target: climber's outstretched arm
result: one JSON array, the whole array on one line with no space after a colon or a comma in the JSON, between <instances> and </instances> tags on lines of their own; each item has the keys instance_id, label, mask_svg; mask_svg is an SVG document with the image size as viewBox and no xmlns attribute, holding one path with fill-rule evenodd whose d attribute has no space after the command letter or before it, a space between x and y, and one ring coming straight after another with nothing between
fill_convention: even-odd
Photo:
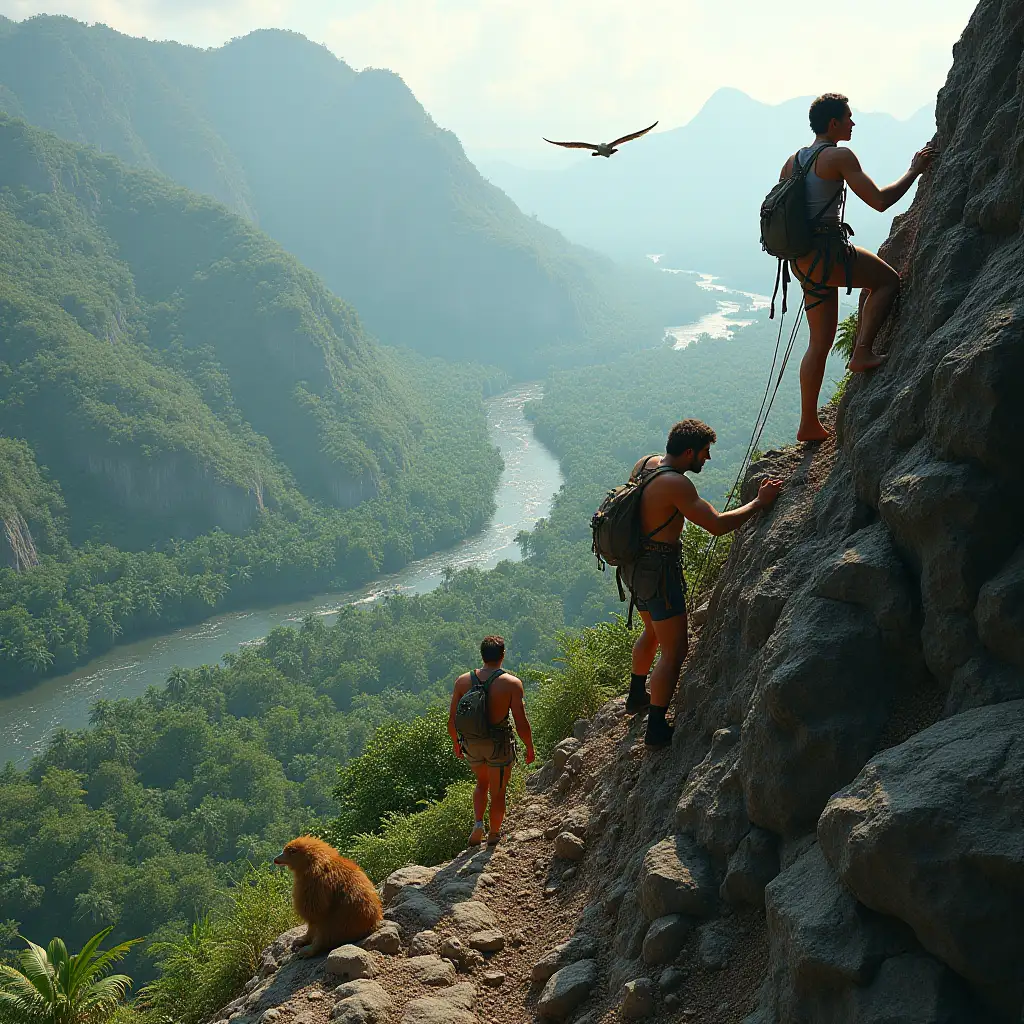
<instances>
[{"instance_id":1,"label":"climber's outstretched arm","mask_svg":"<svg viewBox=\"0 0 1024 1024\"><path fill-rule=\"evenodd\" d=\"M883 188L879 188L875 183L862 169L858 159L852 150L844 147L834 151L831 164L839 169L848 185L858 197L874 210L883 212L900 200L910 188L918 176L926 170L935 156L935 148L929 143L915 155L908 171L895 182Z\"/></svg>"},{"instance_id":2,"label":"climber's outstretched arm","mask_svg":"<svg viewBox=\"0 0 1024 1024\"><path fill-rule=\"evenodd\" d=\"M777 498L782 486L782 480L772 478L762 481L756 498L739 508L721 513L716 510L711 504L699 496L694 485L687 479L681 476L680 481L687 486L679 488L681 499L678 506L683 515L689 520L715 536L720 536L736 530L752 517L760 509L770 508Z\"/></svg>"}]
</instances>

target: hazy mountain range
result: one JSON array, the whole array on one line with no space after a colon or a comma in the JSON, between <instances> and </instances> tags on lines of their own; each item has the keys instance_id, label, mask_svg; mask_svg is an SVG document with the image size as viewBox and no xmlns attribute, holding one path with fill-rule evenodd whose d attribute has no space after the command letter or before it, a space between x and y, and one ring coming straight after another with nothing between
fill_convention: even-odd
<instances>
[{"instance_id":1,"label":"hazy mountain range","mask_svg":"<svg viewBox=\"0 0 1024 1024\"><path fill-rule=\"evenodd\" d=\"M664 252L668 265L723 275L730 283L764 292L774 277L774 262L760 251L758 209L788 156L812 139L806 118L811 97L800 97L772 107L733 89L719 89L686 126L654 133L625 146L612 159L593 159L582 150L577 161L564 170L527 169L505 162L479 159L480 170L524 210L565 233L568 238L619 258ZM930 139L934 131L934 112L926 107L902 122L887 114L858 112L853 99L856 126L851 144L865 169L880 184L887 184L905 172L915 151ZM887 236L892 216L909 206L910 196L886 215L876 214L851 195L846 216L857 232L855 242L874 248Z\"/></svg>"},{"instance_id":2,"label":"hazy mountain range","mask_svg":"<svg viewBox=\"0 0 1024 1024\"><path fill-rule=\"evenodd\" d=\"M476 358L530 373L535 362L595 353L602 345L617 348L638 331L654 342L659 324L678 321L694 298L692 286L670 288L654 274L637 284L606 259L567 241L557 231L523 214L469 162L455 134L436 126L397 74L380 70L355 71L324 48L292 32L258 31L212 51L128 37L101 25L89 27L66 17L36 17L20 23L0 19L0 109L73 141L93 145L131 164L162 172L186 187L213 196L266 231L321 276L335 293L353 304L371 331L382 339L452 358ZM654 306L667 300L666 320Z\"/></svg>"}]
</instances>

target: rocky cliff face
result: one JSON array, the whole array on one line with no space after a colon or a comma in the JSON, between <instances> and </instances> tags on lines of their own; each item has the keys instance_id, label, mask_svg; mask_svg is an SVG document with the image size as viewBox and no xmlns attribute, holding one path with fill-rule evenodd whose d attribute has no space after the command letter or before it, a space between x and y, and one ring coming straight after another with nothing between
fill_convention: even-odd
<instances>
[{"instance_id":1,"label":"rocky cliff face","mask_svg":"<svg viewBox=\"0 0 1024 1024\"><path fill-rule=\"evenodd\" d=\"M774 453L752 473L748 488L767 470L787 476L790 485L774 513L739 538L711 603L708 627L684 675L679 708L689 719L675 756L710 743L708 756L690 771L676 820L727 872L750 830L780 855L783 870L766 889L770 966L756 1021L1017 1020L1024 997L1024 762L1024 516L1020 513L1024 476L1015 453L1024 424L1024 277L1019 270L1024 251L1024 5L1017 0L982 0L955 51L955 63L936 105L940 160L888 241L886 254L905 276L901 310L881 336L890 360L880 372L853 382L838 415L839 449Z\"/></svg>"}]
</instances>

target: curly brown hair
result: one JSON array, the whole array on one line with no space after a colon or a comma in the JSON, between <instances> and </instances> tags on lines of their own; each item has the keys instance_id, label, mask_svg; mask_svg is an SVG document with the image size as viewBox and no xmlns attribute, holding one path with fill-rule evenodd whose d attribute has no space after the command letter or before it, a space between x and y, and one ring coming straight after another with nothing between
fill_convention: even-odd
<instances>
[{"instance_id":1,"label":"curly brown hair","mask_svg":"<svg viewBox=\"0 0 1024 1024\"><path fill-rule=\"evenodd\" d=\"M847 96L839 93L825 93L816 98L812 103L809 109L809 121L811 129L817 134L822 134L827 130L832 119L842 119L845 114L849 101Z\"/></svg>"},{"instance_id":2,"label":"curly brown hair","mask_svg":"<svg viewBox=\"0 0 1024 1024\"><path fill-rule=\"evenodd\" d=\"M678 456L691 449L697 453L708 445L716 442L717 436L713 428L698 419L689 418L675 423L669 433L666 448L666 453L671 456Z\"/></svg>"}]
</instances>

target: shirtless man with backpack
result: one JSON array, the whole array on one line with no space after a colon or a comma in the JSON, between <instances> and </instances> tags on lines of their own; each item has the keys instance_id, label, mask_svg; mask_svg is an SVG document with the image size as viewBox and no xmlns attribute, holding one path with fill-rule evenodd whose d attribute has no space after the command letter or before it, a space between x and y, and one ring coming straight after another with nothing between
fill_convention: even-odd
<instances>
[{"instance_id":1,"label":"shirtless man with backpack","mask_svg":"<svg viewBox=\"0 0 1024 1024\"><path fill-rule=\"evenodd\" d=\"M915 154L906 173L894 183L881 188L863 171L854 151L838 144L850 141L855 124L846 95L827 93L814 100L809 109L809 121L816 138L786 161L779 182L802 175L807 224L811 234L809 248L802 254L778 252L793 257L789 264L802 286L810 337L808 349L800 365L801 416L797 434L798 441L821 441L829 434L818 418L818 403L826 362L835 340L838 323L838 287L861 288L857 336L848 368L851 372L865 372L880 366L885 359L871 351L874 339L898 297L900 275L880 257L848 241L853 231L844 221L846 186L875 211L884 212L902 198L921 174L928 170L937 152L930 143Z\"/></svg>"},{"instance_id":2,"label":"shirtless man with backpack","mask_svg":"<svg viewBox=\"0 0 1024 1024\"><path fill-rule=\"evenodd\" d=\"M506 806L506 791L516 757L516 746L509 717L525 747L525 763L529 766L535 759L531 728L525 712L523 682L501 668L505 654L504 639L498 636L488 636L481 642L480 649L483 668L461 674L456 680L450 706L448 728L456 757L467 760L477 780L473 796L475 825L469 841L470 845L480 844L484 837L484 814L490 797L488 845L497 844Z\"/></svg>"},{"instance_id":3,"label":"shirtless man with backpack","mask_svg":"<svg viewBox=\"0 0 1024 1024\"><path fill-rule=\"evenodd\" d=\"M687 519L717 537L736 530L759 510L772 507L783 484L778 478L762 481L756 498L739 508L721 513L699 496L694 485L683 473L699 473L710 458L710 445L716 441L716 432L701 420L689 419L676 423L669 432L665 455L652 454L636 463L630 478L641 482L640 509L641 558L621 571L645 628L633 647L631 684L625 710L634 714L649 706L645 743L650 748L670 745L674 728L665 719L687 651L686 584L681 561L681 535ZM662 654L650 677L650 693L646 687L648 673L659 648Z\"/></svg>"}]
</instances>

